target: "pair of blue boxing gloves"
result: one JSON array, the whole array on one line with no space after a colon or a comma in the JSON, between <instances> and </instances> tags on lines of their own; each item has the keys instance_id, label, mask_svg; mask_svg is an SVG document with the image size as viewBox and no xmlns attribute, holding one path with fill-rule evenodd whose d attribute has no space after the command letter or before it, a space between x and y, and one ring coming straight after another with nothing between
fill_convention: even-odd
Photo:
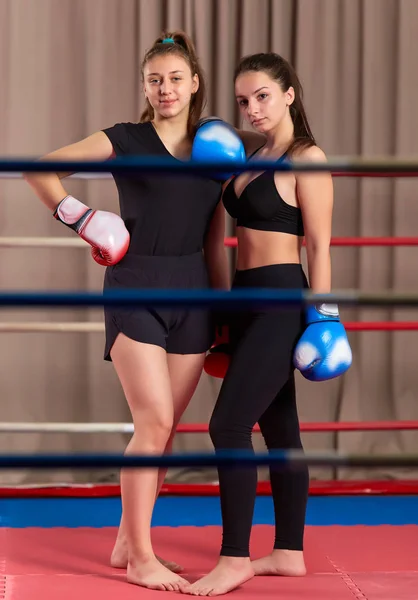
<instances>
[{"instance_id":1,"label":"pair of blue boxing gloves","mask_svg":"<svg viewBox=\"0 0 418 600\"><path fill-rule=\"evenodd\" d=\"M348 370L352 362L352 354L345 329L339 318L338 306L332 304L308 305L305 312L306 327L295 347L293 358L293 364L305 378L311 381L324 381L340 376ZM191 159L197 162L246 163L245 149L241 140L233 127L216 117L210 117L199 121L193 145ZM205 360L205 372L215 377L224 378L229 364L229 349L227 328L223 326ZM225 172L217 174L216 178L224 182L234 174Z\"/></svg>"}]
</instances>

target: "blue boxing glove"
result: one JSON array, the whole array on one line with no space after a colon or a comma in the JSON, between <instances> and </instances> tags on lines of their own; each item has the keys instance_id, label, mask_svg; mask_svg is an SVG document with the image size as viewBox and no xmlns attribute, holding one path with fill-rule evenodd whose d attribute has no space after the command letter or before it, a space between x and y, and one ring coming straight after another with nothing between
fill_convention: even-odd
<instances>
[{"instance_id":1,"label":"blue boxing glove","mask_svg":"<svg viewBox=\"0 0 418 600\"><path fill-rule=\"evenodd\" d=\"M246 158L245 149L241 139L233 127L221 119L216 117L209 117L200 120L197 124L197 128L192 148L191 156L191 160L198 162L223 162L246 163ZM212 175L215 179L226 182L234 173L219 172Z\"/></svg>"},{"instance_id":2,"label":"blue boxing glove","mask_svg":"<svg viewBox=\"0 0 418 600\"><path fill-rule=\"evenodd\" d=\"M344 327L339 318L338 306L329 304L321 304L316 306L309 306L306 311L306 328L296 346L293 359L294 365L302 374L305 378L311 381L325 381L340 376L348 370L352 362L352 353Z\"/></svg>"}]
</instances>

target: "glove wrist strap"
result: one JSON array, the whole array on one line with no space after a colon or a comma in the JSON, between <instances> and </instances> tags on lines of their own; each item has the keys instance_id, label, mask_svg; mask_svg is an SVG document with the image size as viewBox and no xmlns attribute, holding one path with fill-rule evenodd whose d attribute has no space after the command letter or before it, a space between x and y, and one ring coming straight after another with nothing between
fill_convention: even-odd
<instances>
[{"instance_id":1,"label":"glove wrist strap","mask_svg":"<svg viewBox=\"0 0 418 600\"><path fill-rule=\"evenodd\" d=\"M338 305L336 304L329 304L324 303L315 305L316 312L325 317L332 318L339 318L339 312Z\"/></svg>"},{"instance_id":2,"label":"glove wrist strap","mask_svg":"<svg viewBox=\"0 0 418 600\"><path fill-rule=\"evenodd\" d=\"M339 316L338 305L334 304L329 304L321 303L323 304L312 305L308 306L306 310L306 323L309 324L322 321L340 321Z\"/></svg>"},{"instance_id":3,"label":"glove wrist strap","mask_svg":"<svg viewBox=\"0 0 418 600\"><path fill-rule=\"evenodd\" d=\"M57 206L53 214L54 218L79 234L87 223L94 211L72 196L66 196Z\"/></svg>"}]
</instances>

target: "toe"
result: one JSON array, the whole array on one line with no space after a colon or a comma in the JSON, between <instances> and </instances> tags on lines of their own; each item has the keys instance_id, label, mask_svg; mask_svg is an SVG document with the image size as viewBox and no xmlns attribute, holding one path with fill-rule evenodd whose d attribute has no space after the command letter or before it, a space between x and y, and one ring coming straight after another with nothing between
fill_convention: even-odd
<instances>
[{"instance_id":1,"label":"toe","mask_svg":"<svg viewBox=\"0 0 418 600\"><path fill-rule=\"evenodd\" d=\"M204 587L200 587L196 589L195 594L195 595L202 596L206 595L205 593L205 589Z\"/></svg>"},{"instance_id":2,"label":"toe","mask_svg":"<svg viewBox=\"0 0 418 600\"><path fill-rule=\"evenodd\" d=\"M188 592L188 594L196 596L199 595L199 589L197 587L191 586Z\"/></svg>"},{"instance_id":3,"label":"toe","mask_svg":"<svg viewBox=\"0 0 418 600\"><path fill-rule=\"evenodd\" d=\"M205 588L204 591L205 592L201 595L209 596L214 595L213 592L214 591L213 588Z\"/></svg>"}]
</instances>

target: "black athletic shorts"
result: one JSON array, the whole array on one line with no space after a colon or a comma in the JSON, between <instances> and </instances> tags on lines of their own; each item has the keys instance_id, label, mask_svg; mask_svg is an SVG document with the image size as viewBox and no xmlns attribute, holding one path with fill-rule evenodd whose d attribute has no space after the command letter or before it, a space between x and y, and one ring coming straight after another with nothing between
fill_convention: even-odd
<instances>
[{"instance_id":1,"label":"black athletic shorts","mask_svg":"<svg viewBox=\"0 0 418 600\"><path fill-rule=\"evenodd\" d=\"M182 354L196 354L206 352L212 345L214 338L214 319L211 311L203 308L173 307L122 307L105 306L105 323L106 337L104 359L111 360L110 351L119 332L136 341L160 346L169 353ZM191 255L179 256L147 256L128 254L116 265L107 267L104 282L104 292L111 290L142 289L156 289L160 288L177 289L206 289L210 287L208 274L202 251Z\"/></svg>"}]
</instances>

